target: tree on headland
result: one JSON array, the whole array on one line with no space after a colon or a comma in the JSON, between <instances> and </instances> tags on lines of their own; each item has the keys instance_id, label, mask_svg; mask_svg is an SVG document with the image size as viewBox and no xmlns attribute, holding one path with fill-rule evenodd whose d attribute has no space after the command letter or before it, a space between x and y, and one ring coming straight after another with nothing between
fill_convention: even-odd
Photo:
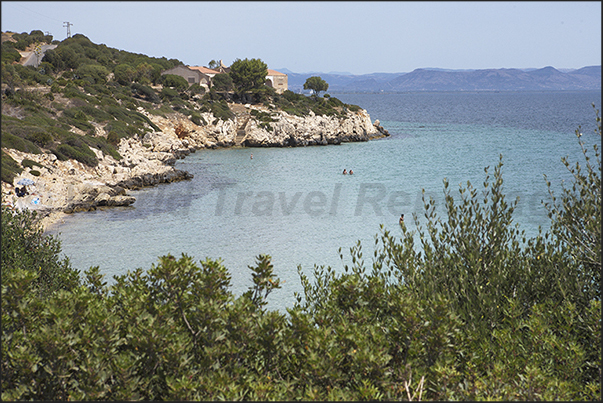
<instances>
[{"instance_id":1,"label":"tree on headland","mask_svg":"<svg viewBox=\"0 0 603 403\"><path fill-rule=\"evenodd\" d=\"M233 81L229 73L224 73L222 74L217 74L213 77L212 81L212 85L215 90L218 91L231 91L233 88Z\"/></svg>"},{"instance_id":2,"label":"tree on headland","mask_svg":"<svg viewBox=\"0 0 603 403\"><path fill-rule=\"evenodd\" d=\"M314 95L314 96L318 97L320 92L328 90L329 84L319 76L313 76L308 78L304 84L303 88L306 90L312 90Z\"/></svg>"},{"instance_id":3,"label":"tree on headland","mask_svg":"<svg viewBox=\"0 0 603 403\"><path fill-rule=\"evenodd\" d=\"M252 90L261 88L265 83L266 77L268 72L266 63L265 63L259 59L243 59L245 60L236 59L230 67L230 74L236 91L240 93L244 93Z\"/></svg>"}]
</instances>

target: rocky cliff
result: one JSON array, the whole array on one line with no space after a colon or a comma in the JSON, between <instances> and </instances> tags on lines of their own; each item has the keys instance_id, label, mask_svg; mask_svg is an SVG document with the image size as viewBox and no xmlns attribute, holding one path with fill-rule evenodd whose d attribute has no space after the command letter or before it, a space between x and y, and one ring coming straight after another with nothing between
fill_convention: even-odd
<instances>
[{"instance_id":1,"label":"rocky cliff","mask_svg":"<svg viewBox=\"0 0 603 403\"><path fill-rule=\"evenodd\" d=\"M140 112L146 115L160 130L147 133L142 139L132 138L121 140L118 150L122 158L117 160L99 150L93 149L99 161L96 167L87 166L75 160L61 161L52 153L30 154L11 149L4 149L19 165L24 158L35 161L40 175L35 177L28 168L15 179L13 185L2 183L2 203L15 208L37 210L42 218L42 224L46 227L58 218L59 214L93 210L103 206L127 206L135 203L135 198L126 194L127 190L193 178L190 173L173 168L177 159L182 158L199 149L237 146L260 147L281 147L338 144L343 142L364 141L389 135L376 120L373 124L366 110L348 111L344 117L311 115L303 117L291 115L286 112L248 105L239 106L235 119L218 120L210 113L203 113L204 121L214 123L199 126L190 121L185 115L175 112L164 117L147 113L140 107ZM28 187L29 195L17 198L15 191L18 182L24 178L31 179L36 183ZM254 110L271 116L271 122L258 121L253 115ZM102 128L95 135L106 136Z\"/></svg>"}]
</instances>

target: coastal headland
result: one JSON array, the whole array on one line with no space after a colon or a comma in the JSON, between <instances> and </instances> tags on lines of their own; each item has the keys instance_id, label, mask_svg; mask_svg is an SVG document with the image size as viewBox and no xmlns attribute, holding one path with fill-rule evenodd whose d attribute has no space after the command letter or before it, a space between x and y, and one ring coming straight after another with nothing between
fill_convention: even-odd
<instances>
[{"instance_id":1,"label":"coastal headland","mask_svg":"<svg viewBox=\"0 0 603 403\"><path fill-rule=\"evenodd\" d=\"M206 125L196 125L183 113L175 112L162 116L149 113L140 107L138 111L146 116L159 130L148 131L143 137L122 138L116 148L122 158L118 160L98 149L90 147L97 157L98 165L92 167L73 159L61 161L52 153L35 154L2 147L3 151L20 164L25 160L35 161L35 169L26 169L14 178L12 185L2 181L2 203L17 209L28 209L37 211L42 227L46 230L64 218L65 214L94 210L100 207L129 206L136 200L126 192L163 183L192 179L192 175L174 167L176 161L198 150L231 147L284 147L334 145L346 142L360 142L390 135L377 120L373 123L366 110L347 111L343 116L318 116L312 112L302 117L259 105L228 104L235 116L231 119L223 120L215 117L211 112L201 113L204 122L213 122ZM33 185L26 186L27 196L17 196L16 188L23 188L18 183L24 179L34 181ZM255 118L259 113L270 114L272 120L267 123ZM96 136L107 136L103 128L98 127Z\"/></svg>"}]
</instances>

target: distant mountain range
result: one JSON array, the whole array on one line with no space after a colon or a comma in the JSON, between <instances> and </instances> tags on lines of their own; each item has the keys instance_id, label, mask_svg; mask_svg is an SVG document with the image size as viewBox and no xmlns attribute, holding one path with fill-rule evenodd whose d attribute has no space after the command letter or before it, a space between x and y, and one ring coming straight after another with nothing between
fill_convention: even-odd
<instances>
[{"instance_id":1,"label":"distant mountain range","mask_svg":"<svg viewBox=\"0 0 603 403\"><path fill-rule=\"evenodd\" d=\"M360 75L336 72L324 73L315 72L305 73L295 73L285 68L276 70L288 74L288 83L289 89L295 92L302 92L304 83L308 77L319 76L329 84L329 93L346 92L396 92L419 91L537 91L560 90L601 90L601 65L584 67L574 70L565 69L561 71L549 66L539 69L495 69L473 70L451 70L432 68L421 68L408 73L375 73Z\"/></svg>"}]
</instances>

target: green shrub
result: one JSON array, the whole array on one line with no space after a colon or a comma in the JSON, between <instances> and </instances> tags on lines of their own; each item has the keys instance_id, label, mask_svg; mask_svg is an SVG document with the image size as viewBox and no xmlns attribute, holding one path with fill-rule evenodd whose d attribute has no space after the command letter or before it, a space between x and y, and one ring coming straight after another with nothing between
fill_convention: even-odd
<instances>
[{"instance_id":1,"label":"green shrub","mask_svg":"<svg viewBox=\"0 0 603 403\"><path fill-rule=\"evenodd\" d=\"M74 126L83 131L94 131L94 126L88 122L89 118L80 108L70 108L63 111L64 118L67 124Z\"/></svg>"},{"instance_id":2,"label":"green shrub","mask_svg":"<svg viewBox=\"0 0 603 403\"><path fill-rule=\"evenodd\" d=\"M156 103L160 103L161 99L154 90L150 87L137 83L133 83L131 86L134 96L145 100L149 102Z\"/></svg>"},{"instance_id":3,"label":"green shrub","mask_svg":"<svg viewBox=\"0 0 603 403\"><path fill-rule=\"evenodd\" d=\"M53 140L53 139L52 135L47 132L39 131L37 131L28 135L27 136L27 140L28 140L40 147L44 148L51 144Z\"/></svg>"},{"instance_id":4,"label":"green shrub","mask_svg":"<svg viewBox=\"0 0 603 403\"><path fill-rule=\"evenodd\" d=\"M40 171L36 170L33 170L33 169L29 171L29 173L35 176L39 176L41 175Z\"/></svg>"},{"instance_id":5,"label":"green shrub","mask_svg":"<svg viewBox=\"0 0 603 403\"><path fill-rule=\"evenodd\" d=\"M35 161L25 158L21 161L21 166L24 168L32 168L35 166L42 167L44 166Z\"/></svg>"},{"instance_id":6,"label":"green shrub","mask_svg":"<svg viewBox=\"0 0 603 403\"><path fill-rule=\"evenodd\" d=\"M3 44L2 42L1 59L2 64L7 63L19 62L21 58L21 54L13 47L11 46L9 47L4 44L8 42L4 42Z\"/></svg>"},{"instance_id":7,"label":"green shrub","mask_svg":"<svg viewBox=\"0 0 603 403\"><path fill-rule=\"evenodd\" d=\"M212 88L216 91L232 91L234 87L231 75L229 74L216 74L212 79Z\"/></svg>"},{"instance_id":8,"label":"green shrub","mask_svg":"<svg viewBox=\"0 0 603 403\"><path fill-rule=\"evenodd\" d=\"M327 97L328 93L323 96L326 98L328 98L328 104L333 107L341 107L345 105L344 103L337 98L333 97Z\"/></svg>"},{"instance_id":9,"label":"green shrub","mask_svg":"<svg viewBox=\"0 0 603 403\"><path fill-rule=\"evenodd\" d=\"M37 213L26 210L15 213L2 205L2 284L3 304L10 293L10 302L15 303L26 297L28 292L46 299L59 290L71 290L79 284L79 272L71 268L68 258L60 256L61 248L61 243L59 239L52 236L45 236L37 221ZM34 281L25 289L16 289L15 279L22 279L25 273ZM13 327L10 332L17 331ZM5 311L3 306L3 320ZM3 326L8 324L4 321Z\"/></svg>"},{"instance_id":10,"label":"green shrub","mask_svg":"<svg viewBox=\"0 0 603 403\"><path fill-rule=\"evenodd\" d=\"M166 102L170 102L178 98L179 98L179 92L171 88L163 88L161 91L160 95L163 101Z\"/></svg>"},{"instance_id":11,"label":"green shrub","mask_svg":"<svg viewBox=\"0 0 603 403\"><path fill-rule=\"evenodd\" d=\"M23 172L23 168L9 155L2 149L1 160L1 171L0 169L1 177L1 181L12 184L15 177L22 172Z\"/></svg>"},{"instance_id":12,"label":"green shrub","mask_svg":"<svg viewBox=\"0 0 603 403\"><path fill-rule=\"evenodd\" d=\"M73 86L66 85L64 89L63 90L63 95L67 98L79 98L86 101L88 100L88 96L81 92L77 87Z\"/></svg>"},{"instance_id":13,"label":"green shrub","mask_svg":"<svg viewBox=\"0 0 603 403\"><path fill-rule=\"evenodd\" d=\"M108 132L107 138L107 142L111 145L115 147L118 145L122 137L118 132L111 130L113 131Z\"/></svg>"},{"instance_id":14,"label":"green shrub","mask_svg":"<svg viewBox=\"0 0 603 403\"><path fill-rule=\"evenodd\" d=\"M213 102L209 102L205 103L201 109L201 111L208 111L212 113L217 119L226 120L234 118L234 113L230 109L225 101L215 101Z\"/></svg>"},{"instance_id":15,"label":"green shrub","mask_svg":"<svg viewBox=\"0 0 603 403\"><path fill-rule=\"evenodd\" d=\"M197 83L193 83L188 89L189 93L192 95L204 94L206 89Z\"/></svg>"},{"instance_id":16,"label":"green shrub","mask_svg":"<svg viewBox=\"0 0 603 403\"><path fill-rule=\"evenodd\" d=\"M113 119L112 114L106 112L100 108L89 105L85 105L79 108L82 112L87 118L91 118L97 122L102 123Z\"/></svg>"},{"instance_id":17,"label":"green shrub","mask_svg":"<svg viewBox=\"0 0 603 403\"><path fill-rule=\"evenodd\" d=\"M111 155L114 159L119 160L122 158L118 151L115 148L115 144L112 143L113 139L109 140L109 135L107 138L101 137L84 136L82 139L86 144L99 150L106 154Z\"/></svg>"},{"instance_id":18,"label":"green shrub","mask_svg":"<svg viewBox=\"0 0 603 403\"><path fill-rule=\"evenodd\" d=\"M207 123L203 117L198 113L196 112L192 112L189 119L194 123L199 126L203 126L207 125Z\"/></svg>"},{"instance_id":19,"label":"green shrub","mask_svg":"<svg viewBox=\"0 0 603 403\"><path fill-rule=\"evenodd\" d=\"M125 122L130 121L130 120L124 109L118 106L109 106L106 110L112 117L119 121L123 121Z\"/></svg>"},{"instance_id":20,"label":"green shrub","mask_svg":"<svg viewBox=\"0 0 603 403\"><path fill-rule=\"evenodd\" d=\"M94 153L82 140L75 137L75 136L68 139L65 143L58 145L56 149L51 151L60 159L63 160L74 159L86 165L93 167L98 166L98 161Z\"/></svg>"},{"instance_id":21,"label":"green shrub","mask_svg":"<svg viewBox=\"0 0 603 403\"><path fill-rule=\"evenodd\" d=\"M276 121L272 118L271 114L266 112L254 109L252 110L251 111L251 115L257 120L261 122L272 122Z\"/></svg>"},{"instance_id":22,"label":"green shrub","mask_svg":"<svg viewBox=\"0 0 603 403\"><path fill-rule=\"evenodd\" d=\"M178 91L183 91L189 88L189 84L186 79L180 76L171 74L166 74L158 81L165 87L169 87L174 89Z\"/></svg>"},{"instance_id":23,"label":"green shrub","mask_svg":"<svg viewBox=\"0 0 603 403\"><path fill-rule=\"evenodd\" d=\"M114 71L114 75L115 79L119 84L124 85L129 85L133 82L135 75L135 70L132 66L125 64L120 64L115 67Z\"/></svg>"},{"instance_id":24,"label":"green shrub","mask_svg":"<svg viewBox=\"0 0 603 403\"><path fill-rule=\"evenodd\" d=\"M106 83L109 72L104 66L93 64L82 64L76 69L75 73L80 79L84 79L89 80L91 84L102 84Z\"/></svg>"},{"instance_id":25,"label":"green shrub","mask_svg":"<svg viewBox=\"0 0 603 403\"><path fill-rule=\"evenodd\" d=\"M15 136L15 135L8 133L3 130L1 135L2 147L10 148L18 150L27 153L40 154L41 152L40 148L35 144L29 140Z\"/></svg>"}]
</instances>

